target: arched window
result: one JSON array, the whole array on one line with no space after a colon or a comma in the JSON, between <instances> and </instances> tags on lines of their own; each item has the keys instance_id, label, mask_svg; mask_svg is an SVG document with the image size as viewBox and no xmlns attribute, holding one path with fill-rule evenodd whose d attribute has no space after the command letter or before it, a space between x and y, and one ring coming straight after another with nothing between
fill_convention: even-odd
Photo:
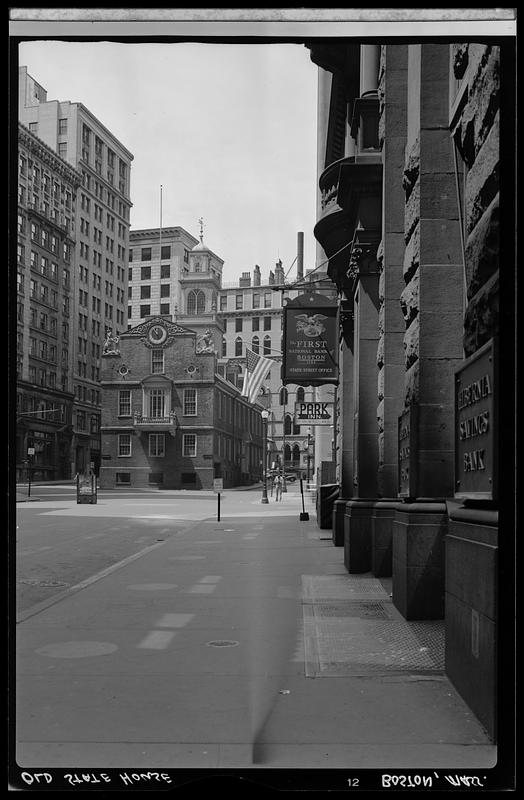
<instances>
[{"instance_id":1,"label":"arched window","mask_svg":"<svg viewBox=\"0 0 524 800\"><path fill-rule=\"evenodd\" d=\"M290 462L291 460L291 449L289 445L290 444L286 444L284 448L284 463L286 464Z\"/></svg>"},{"instance_id":2,"label":"arched window","mask_svg":"<svg viewBox=\"0 0 524 800\"><path fill-rule=\"evenodd\" d=\"M296 402L300 402L300 403L304 402L305 395L305 391L303 387L299 387L297 390L296 395Z\"/></svg>"},{"instance_id":3,"label":"arched window","mask_svg":"<svg viewBox=\"0 0 524 800\"><path fill-rule=\"evenodd\" d=\"M290 415L286 413L284 421L284 434L287 435L291 435L292 427L292 420Z\"/></svg>"},{"instance_id":4,"label":"arched window","mask_svg":"<svg viewBox=\"0 0 524 800\"><path fill-rule=\"evenodd\" d=\"M282 387L280 391L280 405L286 406L285 405L287 404L288 400L288 392L286 388Z\"/></svg>"},{"instance_id":5,"label":"arched window","mask_svg":"<svg viewBox=\"0 0 524 800\"><path fill-rule=\"evenodd\" d=\"M270 336L266 336L265 335L263 344L264 348L264 355L270 355L271 351L271 338Z\"/></svg>"},{"instance_id":6,"label":"arched window","mask_svg":"<svg viewBox=\"0 0 524 800\"><path fill-rule=\"evenodd\" d=\"M259 354L260 350L259 340L258 336L253 336L251 350L252 348L253 352Z\"/></svg>"},{"instance_id":7,"label":"arched window","mask_svg":"<svg viewBox=\"0 0 524 800\"><path fill-rule=\"evenodd\" d=\"M205 295L203 291L200 290L196 291L192 290L188 292L187 299L187 315L193 315L200 314L205 312Z\"/></svg>"},{"instance_id":8,"label":"arched window","mask_svg":"<svg viewBox=\"0 0 524 800\"><path fill-rule=\"evenodd\" d=\"M298 464L299 464L300 460L300 449L298 444L293 445L292 456L292 460Z\"/></svg>"},{"instance_id":9,"label":"arched window","mask_svg":"<svg viewBox=\"0 0 524 800\"><path fill-rule=\"evenodd\" d=\"M243 341L241 337L237 337L235 341L235 356L242 356L243 348Z\"/></svg>"},{"instance_id":10,"label":"arched window","mask_svg":"<svg viewBox=\"0 0 524 800\"><path fill-rule=\"evenodd\" d=\"M205 293L199 290L196 294L196 300L197 314L205 313Z\"/></svg>"}]
</instances>

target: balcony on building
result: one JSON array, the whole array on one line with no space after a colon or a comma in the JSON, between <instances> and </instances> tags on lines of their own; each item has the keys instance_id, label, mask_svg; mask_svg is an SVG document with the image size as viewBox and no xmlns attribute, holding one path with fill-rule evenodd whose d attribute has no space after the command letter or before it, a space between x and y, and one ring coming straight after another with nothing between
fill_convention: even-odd
<instances>
[{"instance_id":1,"label":"balcony on building","mask_svg":"<svg viewBox=\"0 0 524 800\"><path fill-rule=\"evenodd\" d=\"M174 436L177 428L177 418L174 411L170 411L169 413L162 416L148 416L136 411L133 416L133 427L136 432L167 432Z\"/></svg>"}]
</instances>

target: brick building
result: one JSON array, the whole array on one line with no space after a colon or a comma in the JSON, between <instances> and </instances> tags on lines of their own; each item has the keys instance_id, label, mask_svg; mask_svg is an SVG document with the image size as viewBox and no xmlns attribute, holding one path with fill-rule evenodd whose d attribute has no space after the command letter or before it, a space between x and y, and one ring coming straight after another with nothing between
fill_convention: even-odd
<instances>
[{"instance_id":1,"label":"brick building","mask_svg":"<svg viewBox=\"0 0 524 800\"><path fill-rule=\"evenodd\" d=\"M224 487L254 482L261 477L262 447L262 421L259 408L240 397L240 390L217 373L217 356L212 335L200 334L173 321L170 316L153 315L113 340L108 339L104 347L102 379L102 451L100 485L103 489L118 486L142 487L152 485L164 488L211 489L214 477L223 477Z\"/></svg>"}]
</instances>

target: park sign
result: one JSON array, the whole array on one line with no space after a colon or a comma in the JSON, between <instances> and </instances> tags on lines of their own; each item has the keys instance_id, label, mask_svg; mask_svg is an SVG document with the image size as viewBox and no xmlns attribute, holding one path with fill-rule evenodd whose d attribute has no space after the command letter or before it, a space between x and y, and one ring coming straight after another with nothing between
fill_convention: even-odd
<instances>
[{"instance_id":1,"label":"park sign","mask_svg":"<svg viewBox=\"0 0 524 800\"><path fill-rule=\"evenodd\" d=\"M306 386L319 386L325 384L338 384L338 306L336 301L324 295L311 291L292 299L287 300L283 310L284 314L283 329L284 339L282 373L282 383Z\"/></svg>"},{"instance_id":2,"label":"park sign","mask_svg":"<svg viewBox=\"0 0 524 800\"><path fill-rule=\"evenodd\" d=\"M296 424L324 425L334 425L334 402L320 402L312 401L310 402L295 402L295 420Z\"/></svg>"},{"instance_id":3,"label":"park sign","mask_svg":"<svg viewBox=\"0 0 524 800\"><path fill-rule=\"evenodd\" d=\"M462 364L455 374L455 497L462 499L497 500L497 412L496 403L498 378L495 340L491 339Z\"/></svg>"}]
</instances>

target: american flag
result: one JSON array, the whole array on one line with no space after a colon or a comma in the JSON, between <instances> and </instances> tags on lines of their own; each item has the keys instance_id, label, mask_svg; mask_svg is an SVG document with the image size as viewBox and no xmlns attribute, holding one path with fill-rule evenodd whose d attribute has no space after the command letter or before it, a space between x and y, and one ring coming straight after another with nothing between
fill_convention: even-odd
<instances>
[{"instance_id":1,"label":"american flag","mask_svg":"<svg viewBox=\"0 0 524 800\"><path fill-rule=\"evenodd\" d=\"M266 377L268 372L273 365L273 361L262 356L246 348L246 354L247 362L242 391L242 396L248 398L249 402L254 403L258 396L262 383Z\"/></svg>"}]
</instances>

